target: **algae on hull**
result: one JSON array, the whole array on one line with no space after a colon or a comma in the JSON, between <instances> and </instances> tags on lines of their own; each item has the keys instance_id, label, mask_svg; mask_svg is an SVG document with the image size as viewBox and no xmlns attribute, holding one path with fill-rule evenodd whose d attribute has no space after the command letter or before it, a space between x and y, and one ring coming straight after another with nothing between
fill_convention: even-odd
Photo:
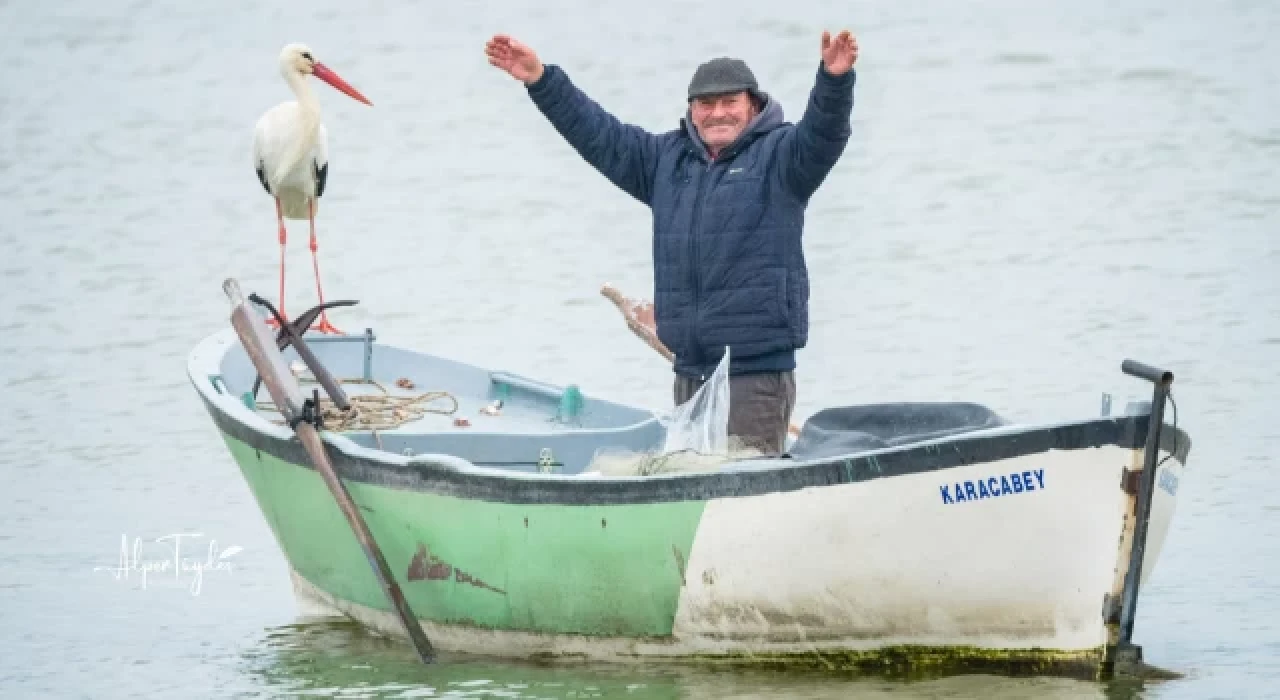
<instances>
[{"instance_id":1,"label":"algae on hull","mask_svg":"<svg viewBox=\"0 0 1280 700\"><path fill-rule=\"evenodd\" d=\"M967 646L894 645L870 650L821 650L779 653L732 652L720 654L700 654L681 658L681 662L699 665L799 671L830 671L915 679L977 673L1013 676L1056 676L1086 680L1099 680L1106 677L1103 669L1104 647L1073 652L1044 649L995 649Z\"/></svg>"},{"instance_id":2,"label":"algae on hull","mask_svg":"<svg viewBox=\"0 0 1280 700\"><path fill-rule=\"evenodd\" d=\"M847 672L898 679L922 679L971 674L986 674L1006 676L1049 676L1091 681L1122 679L1159 680L1181 678L1182 674L1147 664L1139 659L1133 663L1108 663L1105 646L1077 651L1042 649L1008 649L955 646L896 645L870 650L829 650L787 653L734 652L721 654L702 654L680 658L679 662L727 668L748 668L784 671L816 671Z\"/></svg>"}]
</instances>

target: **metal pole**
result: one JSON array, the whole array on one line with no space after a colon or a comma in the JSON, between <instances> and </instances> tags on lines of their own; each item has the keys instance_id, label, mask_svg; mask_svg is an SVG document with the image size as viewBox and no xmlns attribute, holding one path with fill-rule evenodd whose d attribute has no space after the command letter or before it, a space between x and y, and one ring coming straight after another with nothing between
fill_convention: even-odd
<instances>
[{"instance_id":1,"label":"metal pole","mask_svg":"<svg viewBox=\"0 0 1280 700\"><path fill-rule=\"evenodd\" d=\"M1153 396L1145 444L1143 465L1135 507L1135 527L1121 601L1118 649L1124 649L1132 646L1132 636L1134 624L1152 501L1156 478L1156 468L1163 422L1165 404L1173 378L1173 373L1130 360L1122 362L1122 372L1152 382L1153 386Z\"/></svg>"}]
</instances>

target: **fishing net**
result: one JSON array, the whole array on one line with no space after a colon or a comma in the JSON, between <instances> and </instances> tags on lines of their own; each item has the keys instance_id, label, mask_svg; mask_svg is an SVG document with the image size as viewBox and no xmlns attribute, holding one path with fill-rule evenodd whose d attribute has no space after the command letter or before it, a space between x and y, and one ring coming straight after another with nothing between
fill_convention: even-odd
<instances>
[{"instance_id":1,"label":"fishing net","mask_svg":"<svg viewBox=\"0 0 1280 700\"><path fill-rule=\"evenodd\" d=\"M650 476L664 474L715 471L726 463L762 456L761 450L745 446L735 436L728 439L729 448L722 454L704 454L689 450L681 450L673 452L639 452L616 448L605 448L596 452L592 461L584 471L582 476Z\"/></svg>"}]
</instances>

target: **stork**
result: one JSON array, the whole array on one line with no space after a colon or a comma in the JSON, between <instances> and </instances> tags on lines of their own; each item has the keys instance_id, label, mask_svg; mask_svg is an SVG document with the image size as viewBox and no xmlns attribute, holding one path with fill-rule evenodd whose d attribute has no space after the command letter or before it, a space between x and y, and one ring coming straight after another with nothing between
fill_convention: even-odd
<instances>
[{"instance_id":1,"label":"stork","mask_svg":"<svg viewBox=\"0 0 1280 700\"><path fill-rule=\"evenodd\" d=\"M285 279L286 219L310 221L310 246L319 302L324 303L318 267L315 216L319 198L324 194L329 167L326 130L321 120L319 103L305 78L311 74L359 102L372 106L371 102L330 69L315 60L310 49L303 44L293 43L284 47L279 54L279 66L284 79L296 96L296 100L281 103L266 111L256 123L253 142L253 165L260 183L275 200L281 254L278 304L281 317L285 319ZM322 312L317 330L324 333L340 333Z\"/></svg>"}]
</instances>

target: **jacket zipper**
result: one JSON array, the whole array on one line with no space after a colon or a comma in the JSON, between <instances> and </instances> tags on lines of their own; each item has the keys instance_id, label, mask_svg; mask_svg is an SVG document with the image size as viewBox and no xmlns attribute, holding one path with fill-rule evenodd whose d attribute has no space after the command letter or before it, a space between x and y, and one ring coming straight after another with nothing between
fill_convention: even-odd
<instances>
[{"instance_id":1,"label":"jacket zipper","mask_svg":"<svg viewBox=\"0 0 1280 700\"><path fill-rule=\"evenodd\" d=\"M706 381L705 361L702 350L697 341L698 335L698 315L700 300L700 281L697 238L700 228L701 212L705 189L706 180L715 162L714 156L707 164L702 177L699 182L695 204L693 224L689 237L690 261L691 268L693 301L692 308L692 317L690 323L690 348L694 355L700 381Z\"/></svg>"}]
</instances>

